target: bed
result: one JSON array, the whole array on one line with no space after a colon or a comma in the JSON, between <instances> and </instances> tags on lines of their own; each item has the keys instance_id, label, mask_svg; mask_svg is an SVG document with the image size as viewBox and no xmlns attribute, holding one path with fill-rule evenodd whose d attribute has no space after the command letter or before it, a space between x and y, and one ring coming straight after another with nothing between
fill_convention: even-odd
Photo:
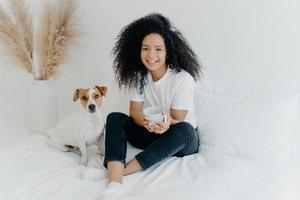
<instances>
[{"instance_id":1,"label":"bed","mask_svg":"<svg viewBox=\"0 0 300 200\"><path fill-rule=\"evenodd\" d=\"M204 88L199 88L195 98L198 116L198 126L201 139L200 153L181 158L173 157L146 170L124 177L124 185L131 192L122 199L129 200L180 200L184 199L197 200L300 200L300 166L298 158L296 126L298 117L299 99L294 96L282 96L241 91L221 91ZM4 117L0 115L2 137L11 138L11 143L0 149L0 200L34 200L47 199L64 200L69 199L88 200L101 199L100 193L104 188L107 180L103 178L93 181L85 180L81 178L83 172L93 166L79 166L79 156L70 152L66 153L50 148L47 144L47 137L40 134L33 134L7 121ZM128 157L133 157L139 150L129 146ZM96 147L89 148L90 155L96 155ZM17 141L13 135L24 135L23 139ZM96 169L106 174L104 169L100 167Z\"/></svg>"}]
</instances>

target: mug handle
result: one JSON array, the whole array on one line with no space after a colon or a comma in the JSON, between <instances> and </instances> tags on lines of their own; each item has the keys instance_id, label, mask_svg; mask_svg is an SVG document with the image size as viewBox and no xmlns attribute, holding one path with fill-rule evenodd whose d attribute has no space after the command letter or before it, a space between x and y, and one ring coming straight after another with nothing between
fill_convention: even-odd
<instances>
[{"instance_id":1,"label":"mug handle","mask_svg":"<svg viewBox=\"0 0 300 200\"><path fill-rule=\"evenodd\" d=\"M162 117L162 121L164 124L167 120L167 115L165 114L164 113Z\"/></svg>"}]
</instances>

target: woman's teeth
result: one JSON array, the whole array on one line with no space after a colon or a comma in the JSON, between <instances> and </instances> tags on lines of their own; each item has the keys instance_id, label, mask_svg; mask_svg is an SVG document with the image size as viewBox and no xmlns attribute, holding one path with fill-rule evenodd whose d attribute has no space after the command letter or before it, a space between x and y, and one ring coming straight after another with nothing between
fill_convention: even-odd
<instances>
[{"instance_id":1,"label":"woman's teeth","mask_svg":"<svg viewBox=\"0 0 300 200\"><path fill-rule=\"evenodd\" d=\"M148 61L148 63L153 64L154 64L158 61Z\"/></svg>"}]
</instances>

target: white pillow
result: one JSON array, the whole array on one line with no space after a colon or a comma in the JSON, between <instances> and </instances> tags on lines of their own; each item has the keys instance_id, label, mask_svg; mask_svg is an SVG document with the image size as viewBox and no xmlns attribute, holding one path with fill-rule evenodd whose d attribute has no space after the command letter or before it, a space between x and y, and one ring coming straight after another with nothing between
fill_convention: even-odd
<instances>
[{"instance_id":1,"label":"white pillow","mask_svg":"<svg viewBox=\"0 0 300 200\"><path fill-rule=\"evenodd\" d=\"M9 118L5 113L4 111L0 109L0 149L6 148L16 144L30 135L29 131L28 131L24 128L19 127L18 125L11 120Z\"/></svg>"},{"instance_id":2,"label":"white pillow","mask_svg":"<svg viewBox=\"0 0 300 200\"><path fill-rule=\"evenodd\" d=\"M299 98L295 95L288 96L236 90L215 90L208 88L198 87L195 97L198 126L201 142L201 148L211 151L247 157L281 166L285 166L290 154L290 147L294 121L296 117L296 113L298 109Z\"/></svg>"}]
</instances>

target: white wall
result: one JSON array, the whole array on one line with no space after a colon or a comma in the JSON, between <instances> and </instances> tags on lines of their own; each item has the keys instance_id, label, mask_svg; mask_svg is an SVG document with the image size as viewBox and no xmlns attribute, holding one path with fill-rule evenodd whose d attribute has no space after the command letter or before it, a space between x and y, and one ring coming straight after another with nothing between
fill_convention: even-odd
<instances>
[{"instance_id":1,"label":"white wall","mask_svg":"<svg viewBox=\"0 0 300 200\"><path fill-rule=\"evenodd\" d=\"M71 53L71 61L62 67L62 74L57 80L59 87L59 97L60 119L64 118L78 108L71 100L74 89L81 86L88 87L96 83L110 85L110 93L105 101L105 105L108 111L118 110L118 102L126 103L126 98L121 98L115 85L112 70L112 57L110 53L116 37L121 28L135 19L151 12L160 12L168 17L185 36L201 60L205 68L204 73L205 77L214 87L227 88L237 88L286 92L300 91L300 72L298 55L300 51L300 1L296 0L188 0L154 0L150 1L140 0L119 1L115 0L83 0L80 5L79 16L83 34L79 47L73 49ZM1 76L3 90L1 100L12 117L18 122L26 126L26 104L23 100L26 86L31 80L31 76L22 71L13 70ZM41 1L35 0L29 0L38 10ZM2 65L8 65L6 61L0 58Z\"/></svg>"},{"instance_id":2,"label":"white wall","mask_svg":"<svg viewBox=\"0 0 300 200\"><path fill-rule=\"evenodd\" d=\"M217 87L237 87L264 90L298 90L300 81L297 77L300 75L300 71L297 67L300 63L297 59L297 53L300 49L300 41L299 37L300 29L300 21L298 20L300 16L300 1L294 0L255 0L251 1L241 0L198 0L176 1L172 0L162 1L142 1L138 0L132 1L118 1L114 0L99 4L100 14L100 22L105 30L103 36L109 43L105 44L107 49L112 45L111 38L118 32L120 28L134 19L152 11L157 11L161 12L170 18L174 23L184 34L201 59L206 69L205 74L211 83Z\"/></svg>"}]
</instances>

